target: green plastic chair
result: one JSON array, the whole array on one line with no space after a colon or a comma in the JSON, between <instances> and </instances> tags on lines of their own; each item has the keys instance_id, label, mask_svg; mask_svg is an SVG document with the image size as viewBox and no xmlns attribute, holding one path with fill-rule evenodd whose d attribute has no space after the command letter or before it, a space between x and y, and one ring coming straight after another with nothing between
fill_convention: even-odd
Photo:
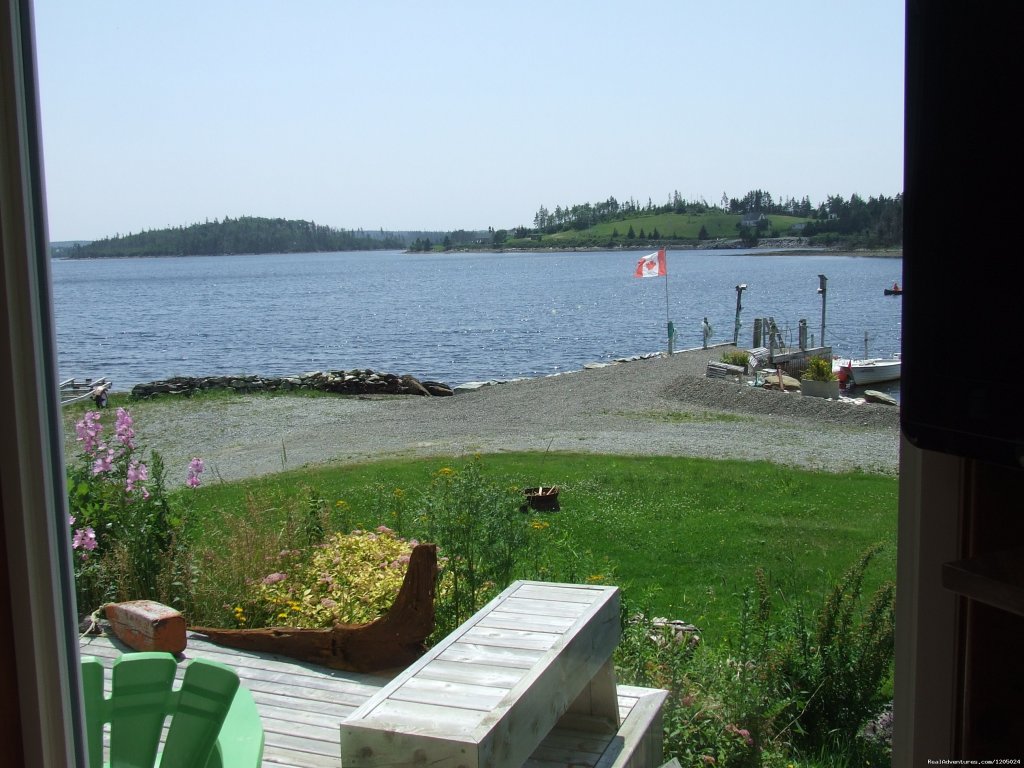
<instances>
[{"instance_id":1,"label":"green plastic chair","mask_svg":"<svg viewBox=\"0 0 1024 768\"><path fill-rule=\"evenodd\" d=\"M112 768L252 768L260 765L264 746L264 732L251 693L240 685L237 674L227 666L197 658L187 665L180 690L172 689L177 663L170 653L142 652L121 655L113 664L110 697L104 696L104 668L96 657L82 657L82 668L88 752L90 768L105 766ZM110 723L109 762L103 762L104 723ZM170 725L160 754L160 738L168 716Z\"/></svg>"}]
</instances>

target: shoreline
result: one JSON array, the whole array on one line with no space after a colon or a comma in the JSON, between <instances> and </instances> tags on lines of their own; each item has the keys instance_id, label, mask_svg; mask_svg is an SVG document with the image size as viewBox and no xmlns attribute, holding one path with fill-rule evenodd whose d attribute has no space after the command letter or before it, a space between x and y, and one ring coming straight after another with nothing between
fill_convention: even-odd
<instances>
[{"instance_id":1,"label":"shoreline","mask_svg":"<svg viewBox=\"0 0 1024 768\"><path fill-rule=\"evenodd\" d=\"M190 458L201 455L211 469L211 475L226 482L310 466L358 463L382 459L444 457L508 451L544 451L762 461L827 472L861 471L892 476L898 472L899 410L888 406L831 401L802 396L798 392L780 393L704 376L707 361L719 359L720 349L703 349L612 364L546 377L511 381L450 397L368 395L313 398L252 394L139 401L131 406L140 443L164 456L171 484L184 477ZM73 417L68 413L65 423L65 452L75 456Z\"/></svg>"},{"instance_id":2,"label":"shoreline","mask_svg":"<svg viewBox=\"0 0 1024 768\"><path fill-rule=\"evenodd\" d=\"M591 246L541 246L525 248L514 247L508 248L478 245L472 248L452 248L447 251L431 251L425 253L554 253L645 252L663 247L667 250L686 251L702 250L717 251L743 250L759 252L747 254L768 256L781 255L821 255L872 258L902 258L902 248L852 249L845 247L817 247L806 245L781 245L770 243L747 246L735 240L695 244L681 244L661 246L655 244L639 245ZM396 252L412 256L425 255L424 252L398 249L362 249L347 251L307 251L290 253L268 252L201 254L169 254L99 255L77 256L55 252L49 258L55 261L85 261L92 260L239 257L275 255L285 257L307 253L357 253L381 251ZM795 238L781 238L790 242Z\"/></svg>"}]
</instances>

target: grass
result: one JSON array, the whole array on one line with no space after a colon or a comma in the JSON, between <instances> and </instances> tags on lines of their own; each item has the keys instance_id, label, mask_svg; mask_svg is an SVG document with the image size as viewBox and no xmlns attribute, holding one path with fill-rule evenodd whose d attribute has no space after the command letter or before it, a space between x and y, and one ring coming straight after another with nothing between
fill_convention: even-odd
<instances>
[{"instance_id":1,"label":"grass","mask_svg":"<svg viewBox=\"0 0 1024 768\"><path fill-rule=\"evenodd\" d=\"M687 620L701 627L710 641L735 620L741 605L737 596L751 584L756 567L764 568L777 599L818 602L828 586L870 545L881 541L885 548L866 588L895 577L895 541L898 479L859 473L837 475L798 470L762 463L659 457L624 457L547 453L508 453L483 457L484 474L497 483L517 486L560 485L562 511L542 517L550 526L545 533L564 541L565 557L579 556L594 573L588 575L622 587L627 604L667 617ZM194 515L204 536L223 533L229 516L258 516L257 524L271 531L284 524L290 510L306 505L311 497L322 498L331 510L331 527L343 529L394 523L396 504L403 504L405 514L415 514L417 497L440 467L461 465L450 459L384 461L351 466L305 469L245 481L204 486L194 498Z\"/></svg>"},{"instance_id":2,"label":"grass","mask_svg":"<svg viewBox=\"0 0 1024 768\"><path fill-rule=\"evenodd\" d=\"M757 421L753 417L729 412L700 412L682 411L678 412L650 411L633 412L621 411L614 414L625 418L670 423L727 423L750 422Z\"/></svg>"}]
</instances>

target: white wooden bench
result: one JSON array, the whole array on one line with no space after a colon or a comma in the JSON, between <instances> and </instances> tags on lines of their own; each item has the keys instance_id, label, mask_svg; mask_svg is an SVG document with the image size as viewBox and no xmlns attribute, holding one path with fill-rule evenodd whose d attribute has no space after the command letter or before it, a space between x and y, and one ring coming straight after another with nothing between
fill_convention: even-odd
<instances>
[{"instance_id":1,"label":"white wooden bench","mask_svg":"<svg viewBox=\"0 0 1024 768\"><path fill-rule=\"evenodd\" d=\"M620 635L619 590L615 587L518 581L511 586L346 718L341 725L341 756L343 768L428 765L432 768L520 768L560 720L576 729L615 734L620 724L612 656Z\"/></svg>"}]
</instances>

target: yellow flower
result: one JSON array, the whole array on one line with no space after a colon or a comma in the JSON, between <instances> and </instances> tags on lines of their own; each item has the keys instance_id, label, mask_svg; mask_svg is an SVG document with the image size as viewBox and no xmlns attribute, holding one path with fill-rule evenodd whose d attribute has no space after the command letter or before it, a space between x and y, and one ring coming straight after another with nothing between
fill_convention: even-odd
<instances>
[{"instance_id":1,"label":"yellow flower","mask_svg":"<svg viewBox=\"0 0 1024 768\"><path fill-rule=\"evenodd\" d=\"M394 488L393 494L395 498L400 499L404 497L405 493L403 489L399 488Z\"/></svg>"},{"instance_id":2,"label":"yellow flower","mask_svg":"<svg viewBox=\"0 0 1024 768\"><path fill-rule=\"evenodd\" d=\"M347 508L349 506L347 502L339 499L335 504L335 507L341 509Z\"/></svg>"},{"instance_id":3,"label":"yellow flower","mask_svg":"<svg viewBox=\"0 0 1024 768\"><path fill-rule=\"evenodd\" d=\"M455 471L451 468L446 466L441 468L436 474L441 477L449 477L455 475Z\"/></svg>"}]
</instances>

